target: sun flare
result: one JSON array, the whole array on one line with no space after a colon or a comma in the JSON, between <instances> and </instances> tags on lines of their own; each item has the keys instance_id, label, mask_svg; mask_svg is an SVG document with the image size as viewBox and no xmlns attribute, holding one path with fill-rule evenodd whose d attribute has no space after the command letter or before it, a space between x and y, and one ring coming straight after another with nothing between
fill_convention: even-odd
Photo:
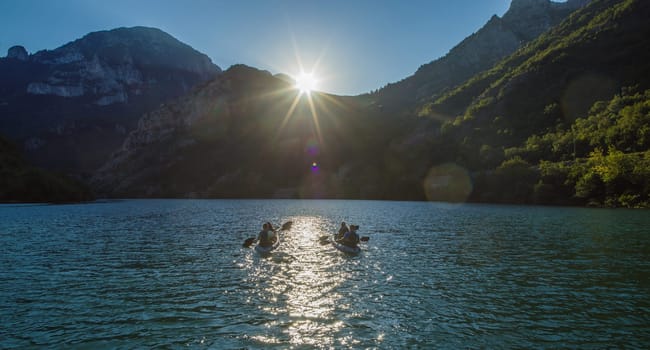
<instances>
[{"instance_id":1,"label":"sun flare","mask_svg":"<svg viewBox=\"0 0 650 350\"><path fill-rule=\"evenodd\" d=\"M314 90L317 88L318 80L313 74L309 73L302 73L295 77L295 87L302 93L310 94Z\"/></svg>"}]
</instances>

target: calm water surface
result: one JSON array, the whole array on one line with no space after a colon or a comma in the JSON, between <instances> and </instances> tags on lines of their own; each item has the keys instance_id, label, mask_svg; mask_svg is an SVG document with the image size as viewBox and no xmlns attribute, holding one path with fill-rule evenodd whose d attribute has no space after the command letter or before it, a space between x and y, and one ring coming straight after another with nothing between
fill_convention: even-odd
<instances>
[{"instance_id":1,"label":"calm water surface","mask_svg":"<svg viewBox=\"0 0 650 350\"><path fill-rule=\"evenodd\" d=\"M227 200L131 200L80 205L40 206L0 205L0 348L205 348L228 349L253 348L383 348L650 348L650 211L359 201ZM293 219L293 230L282 234L282 246L269 257L260 256L252 249L243 248L241 242L257 233L263 220L279 224ZM336 231L341 220L360 225L360 235L370 237L359 256L348 256L319 241L319 237Z\"/></svg>"}]
</instances>

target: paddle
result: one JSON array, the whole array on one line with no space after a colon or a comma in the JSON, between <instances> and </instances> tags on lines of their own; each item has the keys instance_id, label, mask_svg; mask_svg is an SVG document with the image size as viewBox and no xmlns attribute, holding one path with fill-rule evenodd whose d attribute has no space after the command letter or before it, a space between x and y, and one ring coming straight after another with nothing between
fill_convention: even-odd
<instances>
[{"instance_id":1,"label":"paddle","mask_svg":"<svg viewBox=\"0 0 650 350\"><path fill-rule=\"evenodd\" d=\"M257 237L250 237L245 240L242 246L246 248L250 247L251 245L257 241ZM284 231L289 230L292 226L292 221L287 221L281 226L280 231Z\"/></svg>"},{"instance_id":2,"label":"paddle","mask_svg":"<svg viewBox=\"0 0 650 350\"><path fill-rule=\"evenodd\" d=\"M246 239L243 244L243 247L247 248L249 247L257 240L256 237L253 237Z\"/></svg>"}]
</instances>

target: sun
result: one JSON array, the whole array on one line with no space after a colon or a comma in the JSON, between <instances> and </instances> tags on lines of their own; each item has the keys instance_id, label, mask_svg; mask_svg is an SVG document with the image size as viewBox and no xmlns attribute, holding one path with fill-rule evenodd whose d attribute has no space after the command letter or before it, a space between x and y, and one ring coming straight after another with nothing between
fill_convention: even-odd
<instances>
[{"instance_id":1,"label":"sun","mask_svg":"<svg viewBox=\"0 0 650 350\"><path fill-rule=\"evenodd\" d=\"M295 88L299 90L302 93L310 94L310 93L317 88L318 80L312 73L302 73L295 77Z\"/></svg>"}]
</instances>

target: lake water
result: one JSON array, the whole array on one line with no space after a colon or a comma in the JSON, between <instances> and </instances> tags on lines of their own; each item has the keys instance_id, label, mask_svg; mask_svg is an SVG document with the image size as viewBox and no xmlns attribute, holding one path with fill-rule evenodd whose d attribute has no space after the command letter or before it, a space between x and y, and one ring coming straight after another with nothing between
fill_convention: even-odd
<instances>
[{"instance_id":1,"label":"lake water","mask_svg":"<svg viewBox=\"0 0 650 350\"><path fill-rule=\"evenodd\" d=\"M129 200L78 205L0 205L0 348L204 348L227 349L254 348L380 348L650 348L650 211L366 201L230 200ZM319 237L336 231L341 221L360 225L359 235L370 237L359 256L349 256L319 242ZM282 235L282 245L270 256L259 256L253 249L241 247L244 240L257 234L263 221L279 224L293 220L293 228Z\"/></svg>"}]
</instances>

